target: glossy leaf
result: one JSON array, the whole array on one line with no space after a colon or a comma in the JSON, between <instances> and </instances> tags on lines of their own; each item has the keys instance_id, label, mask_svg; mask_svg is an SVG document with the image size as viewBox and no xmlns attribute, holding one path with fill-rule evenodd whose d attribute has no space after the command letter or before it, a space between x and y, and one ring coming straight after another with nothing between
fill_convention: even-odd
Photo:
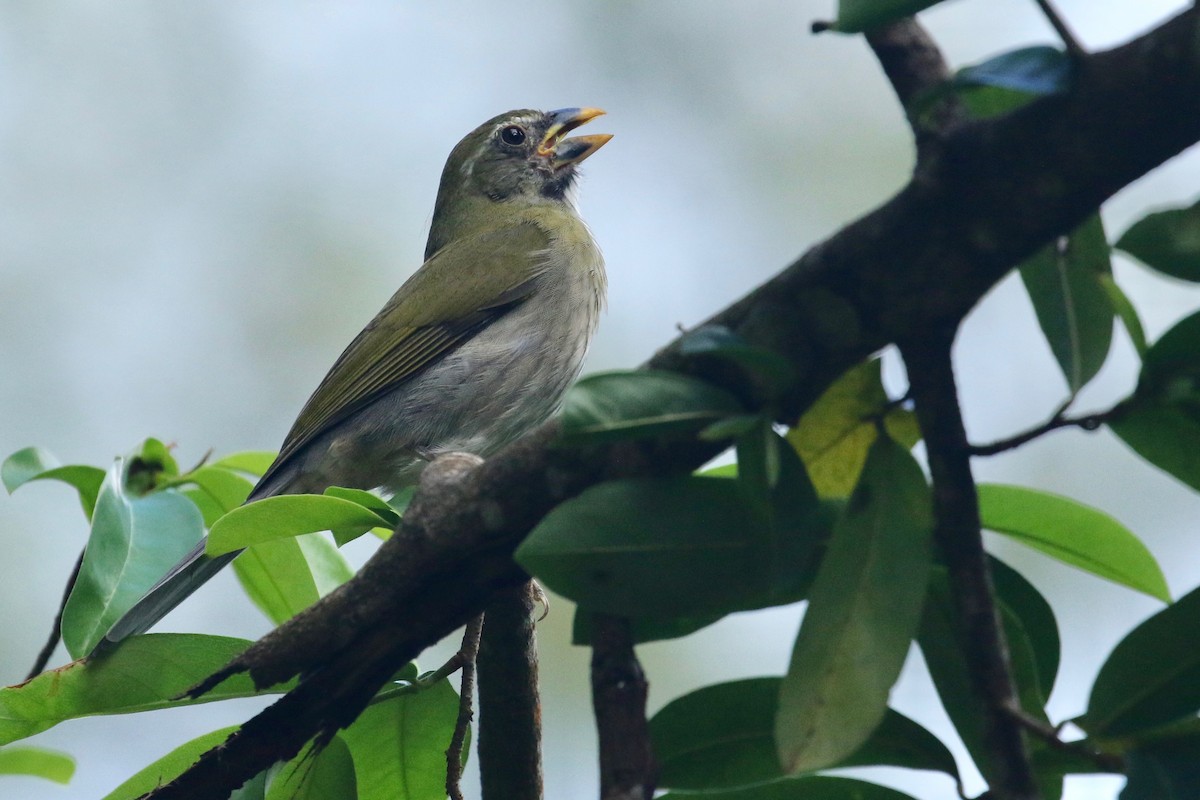
<instances>
[{"instance_id":1,"label":"glossy leaf","mask_svg":"<svg viewBox=\"0 0 1200 800\"><path fill-rule=\"evenodd\" d=\"M1151 730L1196 713L1200 708L1200 589L1196 589L1140 624L1117 645L1102 666L1092 687L1086 714L1077 723L1093 737L1122 736Z\"/></svg>"},{"instance_id":2,"label":"glossy leaf","mask_svg":"<svg viewBox=\"0 0 1200 800\"><path fill-rule=\"evenodd\" d=\"M210 466L246 473L260 478L267 470L277 457L277 453L270 451L242 451L225 456L212 462Z\"/></svg>"},{"instance_id":3,"label":"glossy leaf","mask_svg":"<svg viewBox=\"0 0 1200 800\"><path fill-rule=\"evenodd\" d=\"M918 642L941 702L956 730L983 775L990 780L1007 768L1003 763L992 761L995 757L986 740L988 710L983 707L972 687L971 669L966 657L968 648L956 619L957 604L951 593L946 568L939 566L933 570L929 586L929 595L922 613ZM1001 617L1009 647L1009 656L1023 711L1048 723L1043 708L1054 679L1059 659L1059 641L1057 628L1048 604L1020 574L993 558L990 562ZM1038 744L1030 743L1036 756Z\"/></svg>"},{"instance_id":4,"label":"glossy leaf","mask_svg":"<svg viewBox=\"0 0 1200 800\"><path fill-rule=\"evenodd\" d=\"M701 792L673 791L661 796L658 800L914 800L911 796L889 787L849 778L826 776L806 776L725 791Z\"/></svg>"},{"instance_id":5,"label":"glossy leaf","mask_svg":"<svg viewBox=\"0 0 1200 800\"><path fill-rule=\"evenodd\" d=\"M1018 688L1024 695L1037 697L1036 706L1044 706L1055 683L1061 656L1061 643L1057 623L1051 606L1038 590L1019 572L998 559L989 556L989 561L997 600L1006 630L1006 639L1016 643L1012 648L1029 652L1028 667L1019 657L1014 665L1019 674L1024 668L1033 674L1027 676L1018 674ZM1036 687L1030 686L1036 680Z\"/></svg>"},{"instance_id":6,"label":"glossy leaf","mask_svg":"<svg viewBox=\"0 0 1200 800\"><path fill-rule=\"evenodd\" d=\"M399 694L371 705L340 735L349 747L357 778L358 800L394 800L397 796L409 800L441 800L445 798L446 751L451 739L459 708L458 695L445 679L419 692Z\"/></svg>"},{"instance_id":7,"label":"glossy leaf","mask_svg":"<svg viewBox=\"0 0 1200 800\"><path fill-rule=\"evenodd\" d=\"M807 486L801 466L794 456L781 462L781 477L768 512L752 507L739 480L688 476L611 482L595 486L553 510L516 551L516 560L550 588L589 609L626 616L664 619L704 617L792 601L804 596L827 525Z\"/></svg>"},{"instance_id":8,"label":"glossy leaf","mask_svg":"<svg viewBox=\"0 0 1200 800\"><path fill-rule=\"evenodd\" d=\"M402 509L399 511L386 500L371 492L357 489L333 486L326 489L323 494L349 500L367 508L379 515L382 519L387 520L387 524L381 528L389 533L398 525L401 517ZM336 529L332 531L336 544L340 547L366 533L361 527L348 530Z\"/></svg>"},{"instance_id":9,"label":"glossy leaf","mask_svg":"<svg viewBox=\"0 0 1200 800\"><path fill-rule=\"evenodd\" d=\"M782 680L778 678L754 678L705 687L672 701L650 719L650 734L660 769L659 785L665 788L697 790L727 789L784 777L777 756L774 737L775 717ZM956 777L958 772L952 755L938 739L915 722L889 709L878 729L860 750L835 766L887 765L942 771Z\"/></svg>"},{"instance_id":10,"label":"glossy leaf","mask_svg":"<svg viewBox=\"0 0 1200 800\"><path fill-rule=\"evenodd\" d=\"M1188 207L1168 209L1149 214L1131 226L1115 243L1117 248L1133 256L1146 265L1166 275L1193 282L1200 281L1200 201Z\"/></svg>"},{"instance_id":11,"label":"glossy leaf","mask_svg":"<svg viewBox=\"0 0 1200 800\"><path fill-rule=\"evenodd\" d=\"M66 754L37 747L9 747L0 749L0 775L18 775L38 777L62 784L69 783L75 771L75 759Z\"/></svg>"},{"instance_id":12,"label":"glossy leaf","mask_svg":"<svg viewBox=\"0 0 1200 800\"><path fill-rule=\"evenodd\" d=\"M250 644L247 640L194 634L149 634L128 639L113 652L95 660L73 662L61 668L47 672L19 685L0 689L0 745L34 735L68 719L93 715L128 713L260 694L246 675L232 677L198 700L176 701L172 699L221 668Z\"/></svg>"},{"instance_id":13,"label":"glossy leaf","mask_svg":"<svg viewBox=\"0 0 1200 800\"><path fill-rule=\"evenodd\" d=\"M913 412L896 406L889 408L890 401L882 384L881 359L875 358L862 363L843 374L805 413L787 435L788 440L800 455L819 494L824 497L847 497L856 485L871 446L878 437L877 420L882 417L888 435L906 447L912 447L921 437Z\"/></svg>"},{"instance_id":14,"label":"glossy leaf","mask_svg":"<svg viewBox=\"0 0 1200 800\"><path fill-rule=\"evenodd\" d=\"M1045 247L1020 266L1020 273L1041 328L1072 392L1077 392L1097 374L1106 359L1111 344L1114 310L1102 280L1111 275L1109 249L1099 215L1093 215L1066 238Z\"/></svg>"},{"instance_id":15,"label":"glossy leaf","mask_svg":"<svg viewBox=\"0 0 1200 800\"><path fill-rule=\"evenodd\" d=\"M1200 312L1182 320L1160 337L1145 354L1137 388L1133 396L1119 406L1107 422L1113 432L1143 458L1195 489L1200 490Z\"/></svg>"},{"instance_id":16,"label":"glossy leaf","mask_svg":"<svg viewBox=\"0 0 1200 800\"><path fill-rule=\"evenodd\" d=\"M179 776L197 761L203 753L221 745L240 726L231 726L207 733L181 745L136 773L103 798L103 800L134 800L142 796Z\"/></svg>"},{"instance_id":17,"label":"glossy leaf","mask_svg":"<svg viewBox=\"0 0 1200 800\"><path fill-rule=\"evenodd\" d=\"M213 500L229 511L244 504L254 484L240 474L232 470L215 466L206 466L197 469L181 477L181 481L194 484L211 496Z\"/></svg>"},{"instance_id":18,"label":"glossy leaf","mask_svg":"<svg viewBox=\"0 0 1200 800\"><path fill-rule=\"evenodd\" d=\"M233 562L235 573L251 599L275 625L280 625L353 576L353 570L330 541L322 533L310 533L299 536L262 542L249 548Z\"/></svg>"},{"instance_id":19,"label":"glossy leaf","mask_svg":"<svg viewBox=\"0 0 1200 800\"><path fill-rule=\"evenodd\" d=\"M797 379L796 369L788 359L778 352L759 346L751 344L725 327L717 325L706 325L682 335L679 345L680 351L685 355L718 358L738 367L747 381L747 390L767 401L776 399L793 389Z\"/></svg>"},{"instance_id":20,"label":"glossy leaf","mask_svg":"<svg viewBox=\"0 0 1200 800\"><path fill-rule=\"evenodd\" d=\"M1126 755L1128 780L1119 800L1193 800L1200 795L1200 734L1194 734L1150 742L1134 749Z\"/></svg>"},{"instance_id":21,"label":"glossy leaf","mask_svg":"<svg viewBox=\"0 0 1200 800\"><path fill-rule=\"evenodd\" d=\"M938 4L941 0L839 0L837 19L831 29L844 33L858 33L884 25Z\"/></svg>"},{"instance_id":22,"label":"glossy leaf","mask_svg":"<svg viewBox=\"0 0 1200 800\"><path fill-rule=\"evenodd\" d=\"M723 418L744 413L742 406L732 395L703 381L676 373L647 370L633 370L600 373L584 377L567 392L561 417L563 440L573 443L604 441L685 433L699 430Z\"/></svg>"},{"instance_id":23,"label":"glossy leaf","mask_svg":"<svg viewBox=\"0 0 1200 800\"><path fill-rule=\"evenodd\" d=\"M60 480L76 489L86 516L91 519L99 490L106 472L96 467L81 465L62 466L52 454L41 448L29 447L12 454L0 465L0 477L7 491L11 493L24 484L36 480Z\"/></svg>"},{"instance_id":24,"label":"glossy leaf","mask_svg":"<svg viewBox=\"0 0 1200 800\"><path fill-rule=\"evenodd\" d=\"M708 616L656 618L652 617L635 617L629 618L631 638L635 644L681 638L704 628L722 619L725 614L713 614ZM573 619L572 634L572 644L580 646L590 646L593 640L592 612L580 607L576 607Z\"/></svg>"},{"instance_id":25,"label":"glossy leaf","mask_svg":"<svg viewBox=\"0 0 1200 800\"><path fill-rule=\"evenodd\" d=\"M1066 92L1070 88L1073 72L1072 60L1061 50L1047 46L1032 46L1003 53L979 64L961 68L955 76L954 81L957 86L988 86L1016 91L1029 95L1046 95Z\"/></svg>"},{"instance_id":26,"label":"glossy leaf","mask_svg":"<svg viewBox=\"0 0 1200 800\"><path fill-rule=\"evenodd\" d=\"M127 486L135 460L118 458L108 472L97 497L89 538L79 572L62 616L62 639L69 653L76 659L91 651L112 624L124 614L147 590L203 537L203 520L195 505L179 493L168 490L139 495Z\"/></svg>"},{"instance_id":27,"label":"glossy leaf","mask_svg":"<svg viewBox=\"0 0 1200 800\"><path fill-rule=\"evenodd\" d=\"M296 494L270 497L239 507L218 520L211 528L205 552L212 557L271 540L319 531L359 529L366 531L377 526L387 525L389 521L378 513L351 500L327 495Z\"/></svg>"},{"instance_id":28,"label":"glossy leaf","mask_svg":"<svg viewBox=\"0 0 1200 800\"><path fill-rule=\"evenodd\" d=\"M919 622L931 561L931 499L923 472L906 449L888 439L880 439L872 446L859 483L834 530L810 593L810 600L782 687L775 731L780 761L790 775L820 769L843 760L867 740L885 715L888 694L900 671Z\"/></svg>"},{"instance_id":29,"label":"glossy leaf","mask_svg":"<svg viewBox=\"0 0 1200 800\"><path fill-rule=\"evenodd\" d=\"M315 753L311 743L296 757L272 770L267 780L265 800L332 800L343 797L349 800L358 797L354 764L348 747L340 736L335 736Z\"/></svg>"},{"instance_id":30,"label":"glossy leaf","mask_svg":"<svg viewBox=\"0 0 1200 800\"><path fill-rule=\"evenodd\" d=\"M1009 536L1063 562L1169 603L1169 591L1161 569L1151 553L1135 535L1109 515L1066 497L1028 488L995 484L983 484L978 487L981 521L984 527Z\"/></svg>"},{"instance_id":31,"label":"glossy leaf","mask_svg":"<svg viewBox=\"0 0 1200 800\"><path fill-rule=\"evenodd\" d=\"M1100 284L1106 293L1114 312L1121 321L1139 357L1144 358L1148 350L1147 340L1141 320L1134 306L1122 289L1116 284L1111 275L1101 275L1099 279Z\"/></svg>"}]
</instances>

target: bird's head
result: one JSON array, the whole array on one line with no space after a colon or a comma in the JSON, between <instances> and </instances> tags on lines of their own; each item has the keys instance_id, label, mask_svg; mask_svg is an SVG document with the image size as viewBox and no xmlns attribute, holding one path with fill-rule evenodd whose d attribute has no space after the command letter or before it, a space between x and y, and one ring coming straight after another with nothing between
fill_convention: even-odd
<instances>
[{"instance_id":1,"label":"bird's head","mask_svg":"<svg viewBox=\"0 0 1200 800\"><path fill-rule=\"evenodd\" d=\"M569 193L576 177L579 164L612 138L608 133L565 138L568 133L605 112L596 108L568 108L554 111L514 110L494 117L464 137L452 150L442 174L426 259L448 242L472 229L496 213L503 213L502 203L571 203Z\"/></svg>"}]
</instances>

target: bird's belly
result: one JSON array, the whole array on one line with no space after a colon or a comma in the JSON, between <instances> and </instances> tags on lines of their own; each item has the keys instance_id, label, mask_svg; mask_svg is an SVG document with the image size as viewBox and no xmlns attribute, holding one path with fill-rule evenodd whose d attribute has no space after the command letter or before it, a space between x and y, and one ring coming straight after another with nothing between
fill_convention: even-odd
<instances>
[{"instance_id":1,"label":"bird's belly","mask_svg":"<svg viewBox=\"0 0 1200 800\"><path fill-rule=\"evenodd\" d=\"M361 410L349 424L338 426L314 442L304 483L314 483L313 488L290 488L294 491L319 491L330 484L370 488L381 486L394 490L413 483L427 460L443 452L464 451L487 457L553 415L567 389L579 374L594 324L587 314L538 317L540 324L531 324L530 316L543 310L528 302L491 324L485 336L475 336L435 364Z\"/></svg>"}]
</instances>

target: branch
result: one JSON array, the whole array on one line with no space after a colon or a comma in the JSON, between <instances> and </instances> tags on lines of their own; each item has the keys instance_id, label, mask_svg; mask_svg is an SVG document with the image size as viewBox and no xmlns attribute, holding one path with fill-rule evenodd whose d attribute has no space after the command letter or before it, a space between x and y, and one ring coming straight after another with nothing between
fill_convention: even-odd
<instances>
[{"instance_id":1,"label":"branch","mask_svg":"<svg viewBox=\"0 0 1200 800\"><path fill-rule=\"evenodd\" d=\"M780 422L791 422L841 373L891 341L919 341L931 327L953 326L1017 263L1055 237L1071 230L1113 193L1200 139L1200 114L1179 113L1200 97L1199 12L1193 7L1124 46L1082 58L1077 82L1067 94L1044 97L1002 118L956 124L924 153L911 182L886 204L817 246L769 281L708 321L724 325L754 345L771 348L789 357L801 379L778 406ZM694 469L713 454L711 445L681 440L630 442L577 450L555 446L558 424L552 422L475 468L432 464L399 530L353 580L257 643L213 680L246 670L261 686L301 673L303 682L154 797L192 797L236 787L271 763L295 755L306 740L349 724L394 670L483 610L493 593L527 577L511 562L512 549L550 508L601 480ZM656 354L648 366L696 375L722 385L721 366L682 354L677 340Z\"/></svg>"},{"instance_id":2,"label":"branch","mask_svg":"<svg viewBox=\"0 0 1200 800\"><path fill-rule=\"evenodd\" d=\"M461 676L459 700L459 711L451 741L446 753L446 791L450 800L464 800L461 787L462 772L465 761L464 751L468 730L473 717L473 704L482 627L485 619L481 616L477 616L467 624L459 651L447 663L457 663L461 669Z\"/></svg>"},{"instance_id":3,"label":"branch","mask_svg":"<svg viewBox=\"0 0 1200 800\"><path fill-rule=\"evenodd\" d=\"M541 755L541 707L538 686L538 657L534 625L535 589L531 580L499 593L487 608L479 659L480 663L478 747L483 800L543 800L543 781Z\"/></svg>"},{"instance_id":4,"label":"branch","mask_svg":"<svg viewBox=\"0 0 1200 800\"><path fill-rule=\"evenodd\" d=\"M1020 706L1004 634L994 599L995 594L982 536L976 487L970 468L970 456L951 363L951 349L956 329L948 327L928 332L922 339L899 344L911 384L916 413L924 439L932 482L934 509L934 538L948 571L958 626L962 633L972 687L984 715L984 745L990 757L979 765L990 786L990 796L1000 800L1037 800L1039 793L1020 724L1006 710Z\"/></svg>"},{"instance_id":5,"label":"branch","mask_svg":"<svg viewBox=\"0 0 1200 800\"><path fill-rule=\"evenodd\" d=\"M648 687L644 674L634 652L629 620L599 613L591 614L593 628L591 674L594 713L598 728L601 800L650 800L654 793L657 769L651 744L645 710Z\"/></svg>"},{"instance_id":6,"label":"branch","mask_svg":"<svg viewBox=\"0 0 1200 800\"><path fill-rule=\"evenodd\" d=\"M1071 427L1076 427L1089 432L1096 430L1114 416L1117 406L1107 411L1078 417L1065 417L1065 406L1057 411L1048 421L1011 437L986 444L969 446L969 454L973 456L990 456L1014 449L1055 430Z\"/></svg>"}]
</instances>

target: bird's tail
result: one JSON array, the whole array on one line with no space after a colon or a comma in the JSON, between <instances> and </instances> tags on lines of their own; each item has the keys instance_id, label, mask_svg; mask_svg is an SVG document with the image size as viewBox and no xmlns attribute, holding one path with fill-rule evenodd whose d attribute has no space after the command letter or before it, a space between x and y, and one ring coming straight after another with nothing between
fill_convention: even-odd
<instances>
[{"instance_id":1,"label":"bird's tail","mask_svg":"<svg viewBox=\"0 0 1200 800\"><path fill-rule=\"evenodd\" d=\"M207 536L134 604L109 630L93 651L93 654L106 652L128 637L145 632L237 556L240 550L213 557L207 556L204 552Z\"/></svg>"}]
</instances>

